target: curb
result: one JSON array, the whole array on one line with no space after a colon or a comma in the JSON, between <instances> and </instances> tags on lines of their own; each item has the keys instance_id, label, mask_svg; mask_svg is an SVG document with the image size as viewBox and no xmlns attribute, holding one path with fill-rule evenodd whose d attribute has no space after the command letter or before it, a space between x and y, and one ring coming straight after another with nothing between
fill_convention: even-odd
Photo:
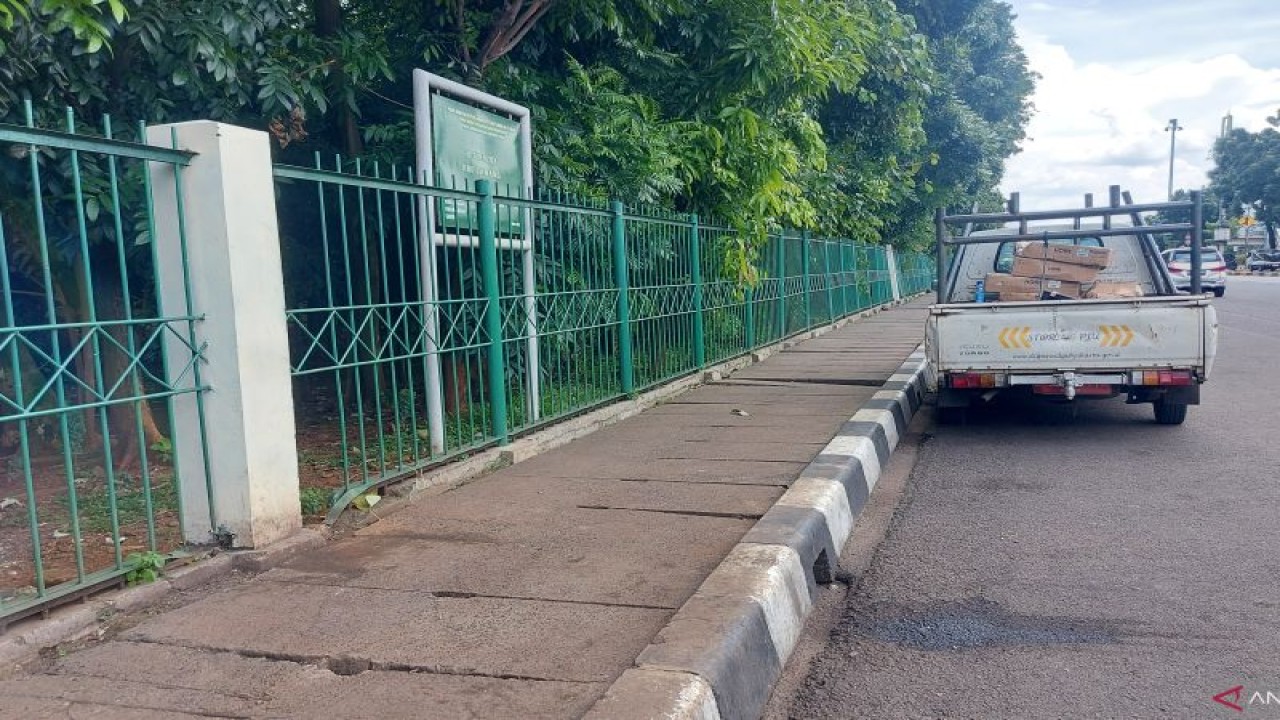
<instances>
[{"instance_id":1,"label":"curb","mask_svg":"<svg viewBox=\"0 0 1280 720\"><path fill-rule=\"evenodd\" d=\"M787 660L798 641L819 584L831 582L838 557L893 450L924 399L927 365L922 347L916 349L893 376L862 406L677 612L637 659L634 667L624 672L584 717L588 720L753 720L760 717Z\"/></svg>"}]
</instances>

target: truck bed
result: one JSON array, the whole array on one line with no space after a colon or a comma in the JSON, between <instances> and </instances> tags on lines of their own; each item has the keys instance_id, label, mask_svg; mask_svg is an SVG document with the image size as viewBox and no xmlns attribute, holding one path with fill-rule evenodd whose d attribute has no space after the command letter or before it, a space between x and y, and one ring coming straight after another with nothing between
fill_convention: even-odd
<instances>
[{"instance_id":1,"label":"truck bed","mask_svg":"<svg viewBox=\"0 0 1280 720\"><path fill-rule=\"evenodd\" d=\"M938 372L1006 371L1041 372L1046 370L1101 371L1167 368L1191 368L1207 378L1216 345L1216 318L1210 301L1204 297L1159 296L1112 300L1095 300L944 304L932 306L926 334L929 356Z\"/></svg>"}]
</instances>

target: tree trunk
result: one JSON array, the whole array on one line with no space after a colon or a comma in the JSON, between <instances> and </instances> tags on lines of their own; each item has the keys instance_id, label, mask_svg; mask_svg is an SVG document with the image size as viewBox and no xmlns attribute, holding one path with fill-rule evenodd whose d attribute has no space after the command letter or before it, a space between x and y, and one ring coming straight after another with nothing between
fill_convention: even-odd
<instances>
[{"instance_id":1,"label":"tree trunk","mask_svg":"<svg viewBox=\"0 0 1280 720\"><path fill-rule=\"evenodd\" d=\"M108 409L109 440L112 444L114 466L120 471L138 469L142 446L150 447L165 440L165 436L158 427L150 404L144 401L111 405ZM129 327L113 326L107 331L112 339L102 338L99 343L101 353L102 381L105 391L120 384L113 397L134 397L148 393L144 380L136 365L130 370L133 359L128 349L132 347L135 354L145 342L152 327L145 325ZM94 278L98 320L103 321L114 321L126 319L126 306L131 300L125 296L117 262L98 258L95 266L99 269Z\"/></svg>"},{"instance_id":2,"label":"tree trunk","mask_svg":"<svg viewBox=\"0 0 1280 720\"><path fill-rule=\"evenodd\" d=\"M341 63L335 62L334 83L339 92L334 104L339 112L338 123L342 146L347 157L357 157L363 153L364 147L356 113L341 96L349 85L349 80ZM313 0L313 10L316 36L322 38L335 37L342 30L343 22L341 0Z\"/></svg>"}]
</instances>

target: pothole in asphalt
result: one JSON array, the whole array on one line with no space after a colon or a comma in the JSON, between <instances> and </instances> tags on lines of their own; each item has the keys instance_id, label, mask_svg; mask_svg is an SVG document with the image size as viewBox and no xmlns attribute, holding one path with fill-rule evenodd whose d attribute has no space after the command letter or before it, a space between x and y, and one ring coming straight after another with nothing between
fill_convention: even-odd
<instances>
[{"instance_id":1,"label":"pothole in asphalt","mask_svg":"<svg viewBox=\"0 0 1280 720\"><path fill-rule=\"evenodd\" d=\"M886 642L920 650L943 650L987 647L1077 644L1106 644L1116 642L1118 633L1114 623L1076 618L1030 616L1011 613L998 603L984 598L972 598L959 601L938 603L918 608L889 604L873 606L870 612L855 620L857 629L861 634Z\"/></svg>"}]
</instances>

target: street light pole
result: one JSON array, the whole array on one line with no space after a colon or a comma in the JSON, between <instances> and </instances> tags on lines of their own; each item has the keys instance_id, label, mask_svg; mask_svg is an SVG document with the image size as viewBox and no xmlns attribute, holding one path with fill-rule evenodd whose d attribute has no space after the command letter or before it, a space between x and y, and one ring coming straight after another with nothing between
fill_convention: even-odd
<instances>
[{"instance_id":1,"label":"street light pole","mask_svg":"<svg viewBox=\"0 0 1280 720\"><path fill-rule=\"evenodd\" d=\"M1164 131L1171 133L1168 186L1168 200L1173 201L1173 184L1174 162L1176 139L1176 133L1184 129L1178 123L1177 119L1175 118L1170 120Z\"/></svg>"}]
</instances>

